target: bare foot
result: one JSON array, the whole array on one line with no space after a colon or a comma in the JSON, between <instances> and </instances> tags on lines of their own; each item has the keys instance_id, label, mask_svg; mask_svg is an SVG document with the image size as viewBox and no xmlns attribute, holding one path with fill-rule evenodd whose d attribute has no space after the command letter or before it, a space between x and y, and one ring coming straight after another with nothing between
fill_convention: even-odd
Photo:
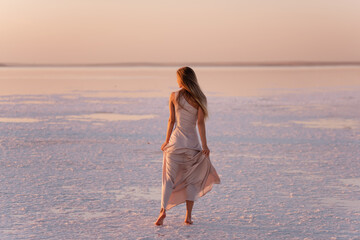
<instances>
[{"instance_id":1,"label":"bare foot","mask_svg":"<svg viewBox=\"0 0 360 240\"><path fill-rule=\"evenodd\" d=\"M162 209L162 212L161 210L158 218L156 222L155 221L155 225L159 225L157 226L162 225L163 225L163 221L166 216L165 210L164 212Z\"/></svg>"},{"instance_id":2,"label":"bare foot","mask_svg":"<svg viewBox=\"0 0 360 240\"><path fill-rule=\"evenodd\" d=\"M189 225L193 224L193 221L191 219L187 218L186 218L184 222L184 223Z\"/></svg>"}]
</instances>

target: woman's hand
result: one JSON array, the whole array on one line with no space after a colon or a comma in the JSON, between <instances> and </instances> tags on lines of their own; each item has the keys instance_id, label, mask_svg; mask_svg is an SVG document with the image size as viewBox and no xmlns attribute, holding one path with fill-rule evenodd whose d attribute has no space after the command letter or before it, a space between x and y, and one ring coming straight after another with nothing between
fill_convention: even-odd
<instances>
[{"instance_id":1,"label":"woman's hand","mask_svg":"<svg viewBox=\"0 0 360 240\"><path fill-rule=\"evenodd\" d=\"M203 150L202 151L205 155L209 156L210 152L210 150L207 145L203 146L202 147Z\"/></svg>"},{"instance_id":2,"label":"woman's hand","mask_svg":"<svg viewBox=\"0 0 360 240\"><path fill-rule=\"evenodd\" d=\"M164 151L164 147L168 144L168 142L164 142L161 147L161 150Z\"/></svg>"}]
</instances>

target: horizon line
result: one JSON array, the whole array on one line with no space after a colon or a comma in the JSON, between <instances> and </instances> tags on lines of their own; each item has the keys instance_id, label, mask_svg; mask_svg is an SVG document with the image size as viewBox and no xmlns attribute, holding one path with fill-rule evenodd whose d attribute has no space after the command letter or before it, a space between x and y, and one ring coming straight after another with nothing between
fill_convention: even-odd
<instances>
[{"instance_id":1,"label":"horizon line","mask_svg":"<svg viewBox=\"0 0 360 240\"><path fill-rule=\"evenodd\" d=\"M165 67L186 66L211 67L255 67L278 66L287 66L291 67L302 66L349 66L351 65L360 66L360 61L272 61L270 62L124 62L102 63L0 63L0 67Z\"/></svg>"}]
</instances>

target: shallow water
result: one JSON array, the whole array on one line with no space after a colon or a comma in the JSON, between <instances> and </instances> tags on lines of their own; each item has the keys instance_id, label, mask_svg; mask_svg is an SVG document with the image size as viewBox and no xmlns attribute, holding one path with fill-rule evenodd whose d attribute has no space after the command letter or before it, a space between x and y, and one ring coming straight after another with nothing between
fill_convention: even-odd
<instances>
[{"instance_id":1,"label":"shallow water","mask_svg":"<svg viewBox=\"0 0 360 240\"><path fill-rule=\"evenodd\" d=\"M38 95L33 99L23 99L27 101L36 101L50 94L61 94L63 98L76 99L81 96L90 98L89 101L95 100L102 97L107 98L113 97L116 99L120 97L126 98L151 97L168 97L170 92L178 89L176 74L177 67L100 67L96 68L82 67L54 67L38 68L24 67L8 68L0 67L0 96L9 95ZM360 87L360 67L355 66L323 67L316 66L312 67L194 67L199 83L208 96L263 96L279 94L306 92L314 92L318 93L341 90L350 90L354 87Z\"/></svg>"},{"instance_id":2,"label":"shallow water","mask_svg":"<svg viewBox=\"0 0 360 240\"><path fill-rule=\"evenodd\" d=\"M255 96L220 96L215 94L208 96L210 115L207 125L207 135L212 161L220 176L222 183L196 202L193 212L194 226L182 225L186 206L182 205L169 210L163 227L153 227L160 208L162 153L160 147L165 138L168 115L168 96L132 97L107 95L98 96L96 92L82 92L30 95L15 95L9 94L1 96L0 113L0 185L0 239L219 239L359 239L360 233L360 173L360 131L358 126L360 117L360 89L354 86L350 88L335 87L327 90L295 91Z\"/></svg>"}]
</instances>

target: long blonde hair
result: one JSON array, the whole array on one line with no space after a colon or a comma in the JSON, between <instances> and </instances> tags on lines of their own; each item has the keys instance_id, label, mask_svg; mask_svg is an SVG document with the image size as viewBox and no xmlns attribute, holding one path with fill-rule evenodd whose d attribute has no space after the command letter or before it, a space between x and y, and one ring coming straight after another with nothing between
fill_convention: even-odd
<instances>
[{"instance_id":1,"label":"long blonde hair","mask_svg":"<svg viewBox=\"0 0 360 240\"><path fill-rule=\"evenodd\" d=\"M193 99L197 102L203 111L204 113L204 119L208 118L207 101L207 99L200 87L198 83L196 75L192 68L186 66L178 69L177 74L180 78L180 80L181 84L188 94L190 94ZM181 107L180 103L179 98L180 100L180 95L179 93L176 99L177 102Z\"/></svg>"}]
</instances>

